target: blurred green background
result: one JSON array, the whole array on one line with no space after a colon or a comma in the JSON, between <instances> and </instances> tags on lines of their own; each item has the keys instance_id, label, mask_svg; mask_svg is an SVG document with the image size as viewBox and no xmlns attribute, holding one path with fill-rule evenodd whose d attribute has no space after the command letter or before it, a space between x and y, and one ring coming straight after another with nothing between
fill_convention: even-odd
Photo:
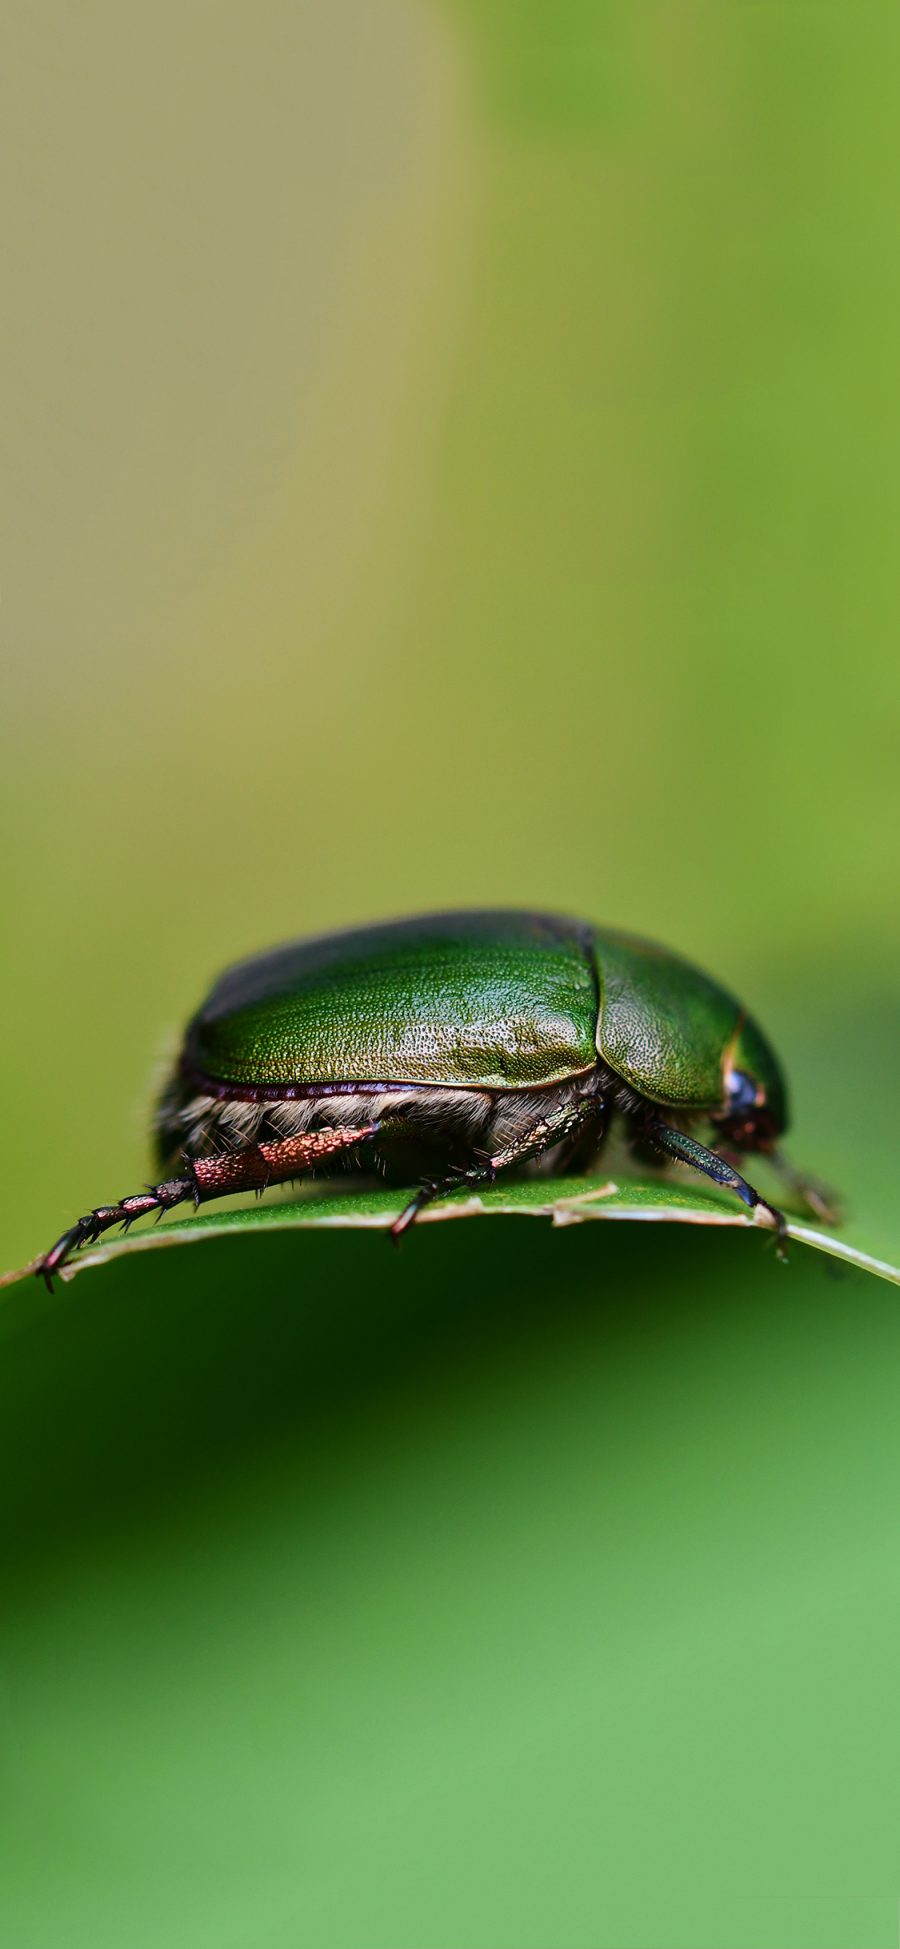
<instances>
[{"instance_id":1,"label":"blurred green background","mask_svg":"<svg viewBox=\"0 0 900 1949\"><path fill-rule=\"evenodd\" d=\"M422 907L493 902L561 907L668 940L734 984L768 1026L795 1083L797 1159L846 1188L859 1237L896 1253L898 623L900 15L882 6L475 0L192 0L131 8L13 4L4 67L3 702L3 1264L25 1260L84 1207L142 1184L152 1076L209 980L227 960L294 933ZM897 1539L896 1293L801 1264L777 1282L755 1239L534 1238L506 1246L477 1227L439 1227L388 1268L377 1241L295 1241L295 1259L202 1247L156 1286L147 1260L22 1313L2 1390L9 1436L3 1882L16 1942L497 1945L895 1943ZM344 1378L292 1383L307 1364L296 1309L339 1338ZM241 1407L245 1374L267 1369L267 1333L289 1337L275 1417ZM439 1442L415 1413L421 1362L438 1393ZM483 1299L492 1354L481 1373L472 1289ZM372 1319L387 1342L367 1377Z\"/></svg>"}]
</instances>

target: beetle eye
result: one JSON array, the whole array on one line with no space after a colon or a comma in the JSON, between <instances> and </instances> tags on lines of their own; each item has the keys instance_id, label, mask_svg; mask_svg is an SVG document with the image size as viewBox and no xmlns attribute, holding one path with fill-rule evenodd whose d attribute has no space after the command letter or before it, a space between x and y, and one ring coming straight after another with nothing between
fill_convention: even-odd
<instances>
[{"instance_id":1,"label":"beetle eye","mask_svg":"<svg viewBox=\"0 0 900 1949\"><path fill-rule=\"evenodd\" d=\"M728 1090L728 1109L733 1114L742 1114L750 1111L757 1103L757 1084L749 1075L739 1070L731 1070L727 1078Z\"/></svg>"}]
</instances>

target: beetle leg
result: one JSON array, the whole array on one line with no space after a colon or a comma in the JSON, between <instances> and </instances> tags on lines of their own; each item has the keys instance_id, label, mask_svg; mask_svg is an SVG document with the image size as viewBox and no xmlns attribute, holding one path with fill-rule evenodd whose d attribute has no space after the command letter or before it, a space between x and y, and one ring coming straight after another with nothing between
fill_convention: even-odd
<instances>
[{"instance_id":1,"label":"beetle leg","mask_svg":"<svg viewBox=\"0 0 900 1949\"><path fill-rule=\"evenodd\" d=\"M669 1156L698 1170L723 1187L733 1190L750 1209L760 1207L769 1213L779 1240L779 1256L786 1256L783 1242L787 1228L784 1215L764 1199L734 1168L732 1164L681 1131L654 1119L647 1127L647 1134L652 1142Z\"/></svg>"},{"instance_id":2,"label":"beetle leg","mask_svg":"<svg viewBox=\"0 0 900 1949\"><path fill-rule=\"evenodd\" d=\"M159 1214L176 1206L194 1194L193 1178L187 1175L168 1180L142 1193L123 1198L114 1205L96 1208L83 1216L61 1236L41 1260L36 1269L52 1293L54 1274L59 1272L73 1253L85 1245L94 1243L105 1231L119 1223L126 1229L138 1218L152 1212Z\"/></svg>"},{"instance_id":3,"label":"beetle leg","mask_svg":"<svg viewBox=\"0 0 900 1949\"><path fill-rule=\"evenodd\" d=\"M253 1189L264 1190L269 1184L287 1181L314 1167L317 1163L376 1134L378 1123L354 1129L339 1127L327 1128L204 1158L184 1157L184 1174L106 1207L99 1207L82 1217L58 1239L36 1268L51 1292L53 1278L76 1250L99 1239L103 1233L119 1223L127 1230L136 1219L152 1212L162 1213L192 1198L195 1205L218 1197Z\"/></svg>"},{"instance_id":4,"label":"beetle leg","mask_svg":"<svg viewBox=\"0 0 900 1949\"><path fill-rule=\"evenodd\" d=\"M760 1151L785 1184L795 1200L811 1215L824 1224L839 1225L843 1215L841 1201L837 1193L820 1181L795 1170L783 1153L773 1145L765 1145ZM736 1169L742 1160L742 1152L722 1144L716 1153Z\"/></svg>"},{"instance_id":5,"label":"beetle leg","mask_svg":"<svg viewBox=\"0 0 900 1949\"><path fill-rule=\"evenodd\" d=\"M584 1097L577 1103L542 1118L520 1137L467 1169L421 1185L389 1230L391 1241L397 1243L425 1206L435 1199L465 1187L491 1184L498 1172L522 1163L561 1142L581 1135L591 1123L596 1123L598 1114L596 1097Z\"/></svg>"},{"instance_id":6,"label":"beetle leg","mask_svg":"<svg viewBox=\"0 0 900 1949\"><path fill-rule=\"evenodd\" d=\"M841 1202L838 1196L824 1184L795 1170L781 1151L773 1147L767 1154L772 1165L792 1191L800 1198L810 1212L822 1222L832 1225L840 1224L842 1215Z\"/></svg>"}]
</instances>

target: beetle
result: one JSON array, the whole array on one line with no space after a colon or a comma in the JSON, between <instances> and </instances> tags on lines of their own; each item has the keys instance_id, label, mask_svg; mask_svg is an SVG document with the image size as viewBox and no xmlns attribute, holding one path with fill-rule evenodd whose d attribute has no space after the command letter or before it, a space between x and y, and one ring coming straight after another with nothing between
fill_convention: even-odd
<instances>
[{"instance_id":1,"label":"beetle","mask_svg":"<svg viewBox=\"0 0 900 1949\"><path fill-rule=\"evenodd\" d=\"M510 910L459 912L406 919L283 945L224 972L188 1026L180 1056L158 1104L155 1129L159 1166L175 1173L142 1192L96 1208L63 1233L37 1267L49 1284L74 1250L146 1214L308 1176L333 1174L351 1162L416 1189L390 1230L396 1241L430 1200L456 1188L489 1184L499 1172L532 1164L564 1171L584 1170L598 1153L614 1116L622 1122L634 1153L689 1165L764 1213L781 1238L786 1220L736 1169L745 1153L765 1153L819 1218L833 1219L825 1192L791 1171L776 1147L789 1119L781 1065L758 1025L728 990L671 951L629 934L558 916ZM712 1141L705 1145L692 1133L700 1122Z\"/></svg>"}]
</instances>

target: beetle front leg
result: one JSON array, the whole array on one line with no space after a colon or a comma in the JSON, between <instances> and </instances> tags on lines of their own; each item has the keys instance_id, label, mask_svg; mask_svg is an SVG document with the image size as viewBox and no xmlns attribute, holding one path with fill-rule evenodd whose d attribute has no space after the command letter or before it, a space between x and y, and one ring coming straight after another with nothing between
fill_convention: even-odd
<instances>
[{"instance_id":1,"label":"beetle front leg","mask_svg":"<svg viewBox=\"0 0 900 1949\"><path fill-rule=\"evenodd\" d=\"M335 1153L361 1143L377 1134L380 1125L374 1123L357 1128L332 1127L203 1158L184 1158L184 1174L108 1206L95 1208L61 1236L36 1267L51 1292L53 1278L77 1249L96 1242L103 1233L120 1223L126 1230L139 1218L153 1212L159 1215L191 1199L195 1206L221 1196L252 1190L263 1191L271 1184L286 1182L306 1172Z\"/></svg>"},{"instance_id":2,"label":"beetle front leg","mask_svg":"<svg viewBox=\"0 0 900 1949\"><path fill-rule=\"evenodd\" d=\"M787 1229L785 1216L767 1201L736 1170L730 1163L683 1132L654 1119L646 1127L646 1134L652 1143L669 1156L694 1168L724 1187L734 1191L750 1209L760 1207L769 1213L779 1239L779 1256L786 1257L783 1242Z\"/></svg>"},{"instance_id":3,"label":"beetle front leg","mask_svg":"<svg viewBox=\"0 0 900 1949\"><path fill-rule=\"evenodd\" d=\"M820 1181L796 1170L780 1149L770 1143L761 1147L761 1154L786 1185L790 1194L804 1209L805 1213L828 1225L840 1225L843 1215L842 1202L838 1194ZM729 1145L721 1145L716 1153L736 1169L743 1160L743 1153Z\"/></svg>"}]
</instances>

